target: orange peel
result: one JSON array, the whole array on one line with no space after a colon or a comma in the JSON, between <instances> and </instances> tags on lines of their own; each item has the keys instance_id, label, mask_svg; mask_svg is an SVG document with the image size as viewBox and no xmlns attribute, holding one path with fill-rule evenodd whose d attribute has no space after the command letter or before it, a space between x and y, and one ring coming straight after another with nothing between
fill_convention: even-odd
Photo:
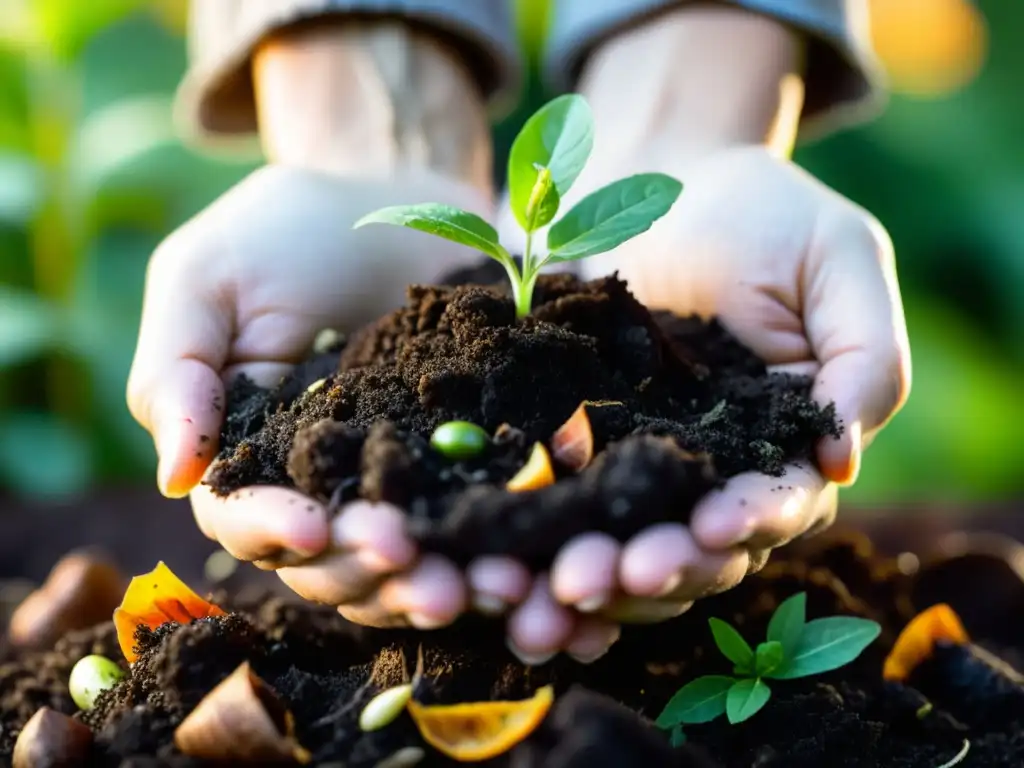
<instances>
[{"instance_id":1,"label":"orange peel","mask_svg":"<svg viewBox=\"0 0 1024 768\"><path fill-rule=\"evenodd\" d=\"M514 477L510 479L506 485L507 490L515 492L534 490L551 485L555 482L555 476L549 453L542 443L535 443L527 461Z\"/></svg>"},{"instance_id":2,"label":"orange peel","mask_svg":"<svg viewBox=\"0 0 1024 768\"><path fill-rule=\"evenodd\" d=\"M407 709L425 741L431 746L445 755L459 762L477 762L489 759L506 752L531 734L545 718L554 700L554 688L549 685L538 689L532 698L515 701L498 701L425 706L413 701L408 702Z\"/></svg>"},{"instance_id":3,"label":"orange peel","mask_svg":"<svg viewBox=\"0 0 1024 768\"><path fill-rule=\"evenodd\" d=\"M134 635L138 626L143 625L155 629L165 623L174 622L185 624L197 619L226 615L225 611L200 597L175 575L161 560L151 572L134 577L131 581L118 608L114 611L113 618L120 647L127 661L132 664L137 658L134 648Z\"/></svg>"},{"instance_id":4,"label":"orange peel","mask_svg":"<svg viewBox=\"0 0 1024 768\"><path fill-rule=\"evenodd\" d=\"M931 656L936 642L943 641L963 646L971 641L959 617L948 604L941 603L932 606L915 616L900 633L891 651L885 660L883 670L883 679L889 681L902 682L908 679L916 667Z\"/></svg>"}]
</instances>

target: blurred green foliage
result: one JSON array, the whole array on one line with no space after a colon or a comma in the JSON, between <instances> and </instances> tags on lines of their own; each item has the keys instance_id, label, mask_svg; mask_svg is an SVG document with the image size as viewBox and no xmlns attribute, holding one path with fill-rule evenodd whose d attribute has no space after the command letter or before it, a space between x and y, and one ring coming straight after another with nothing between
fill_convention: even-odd
<instances>
[{"instance_id":1,"label":"blurred green foliage","mask_svg":"<svg viewBox=\"0 0 1024 768\"><path fill-rule=\"evenodd\" d=\"M154 453L148 438L127 413L123 392L136 336L146 259L160 239L255 167L250 164L201 156L181 146L172 127L170 102L186 63L177 0L9 0L0 23L0 489L32 495L72 495L94 484L153 481ZM1004 0L989 0L980 4L991 24L991 56L980 78L956 95L926 101L895 97L881 120L800 150L796 159L826 182L874 212L890 230L896 244L914 354L914 390L909 404L869 451L861 480L847 498L860 502L1005 498L1020 494L1023 484L1016 441L1024 410L1017 392L1024 356L1024 301L1024 145L1018 140L1024 113L1018 90L1024 55L1019 43L1024 7ZM545 0L521 0L520 27L528 48L536 52ZM521 108L496 129L499 151L543 95L533 78Z\"/></svg>"}]
</instances>

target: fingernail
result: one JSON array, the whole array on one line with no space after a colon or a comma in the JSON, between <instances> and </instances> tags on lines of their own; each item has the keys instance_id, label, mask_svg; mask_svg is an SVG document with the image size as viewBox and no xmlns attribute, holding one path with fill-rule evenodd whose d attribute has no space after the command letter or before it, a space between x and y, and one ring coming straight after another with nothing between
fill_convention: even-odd
<instances>
[{"instance_id":1,"label":"fingernail","mask_svg":"<svg viewBox=\"0 0 1024 768\"><path fill-rule=\"evenodd\" d=\"M389 573L397 568L395 563L375 550L369 549L361 549L356 554L355 560L365 569L373 573Z\"/></svg>"},{"instance_id":2,"label":"fingernail","mask_svg":"<svg viewBox=\"0 0 1024 768\"><path fill-rule=\"evenodd\" d=\"M602 592L588 597L576 602L574 607L581 613L593 613L605 607L609 602L609 597L607 593Z\"/></svg>"},{"instance_id":3,"label":"fingernail","mask_svg":"<svg viewBox=\"0 0 1024 768\"><path fill-rule=\"evenodd\" d=\"M475 593L473 597L473 603L474 607L479 613L490 616L497 616L503 614L508 609L508 604L502 599L496 596L486 593Z\"/></svg>"},{"instance_id":4,"label":"fingernail","mask_svg":"<svg viewBox=\"0 0 1024 768\"><path fill-rule=\"evenodd\" d=\"M421 630L434 630L448 625L450 622L445 619L440 619L436 617L416 612L407 614L407 618L410 624L414 627Z\"/></svg>"},{"instance_id":5,"label":"fingernail","mask_svg":"<svg viewBox=\"0 0 1024 768\"><path fill-rule=\"evenodd\" d=\"M171 461L161 461L159 465L157 482L159 489L164 496L171 499L178 499L186 497L195 485L185 482L181 482L180 478L173 474L174 466Z\"/></svg>"},{"instance_id":6,"label":"fingernail","mask_svg":"<svg viewBox=\"0 0 1024 768\"><path fill-rule=\"evenodd\" d=\"M660 589L656 592L654 596L660 598L665 596L675 591L680 585L682 581L682 574L678 572L670 576L663 584Z\"/></svg>"},{"instance_id":7,"label":"fingernail","mask_svg":"<svg viewBox=\"0 0 1024 768\"><path fill-rule=\"evenodd\" d=\"M585 654L570 652L567 654L581 664L590 664L605 656L611 648L609 647L595 653Z\"/></svg>"},{"instance_id":8,"label":"fingernail","mask_svg":"<svg viewBox=\"0 0 1024 768\"><path fill-rule=\"evenodd\" d=\"M511 653L517 657L521 662L528 666L540 666L546 663L555 657L556 652L533 654L528 654L520 650L511 639L507 639L506 644Z\"/></svg>"},{"instance_id":9,"label":"fingernail","mask_svg":"<svg viewBox=\"0 0 1024 768\"><path fill-rule=\"evenodd\" d=\"M160 491L164 496L175 499L186 497L194 487L201 473L198 466L193 466L197 461L178 461L184 431L179 423L175 422L158 434L157 450L158 456L157 484Z\"/></svg>"}]
</instances>

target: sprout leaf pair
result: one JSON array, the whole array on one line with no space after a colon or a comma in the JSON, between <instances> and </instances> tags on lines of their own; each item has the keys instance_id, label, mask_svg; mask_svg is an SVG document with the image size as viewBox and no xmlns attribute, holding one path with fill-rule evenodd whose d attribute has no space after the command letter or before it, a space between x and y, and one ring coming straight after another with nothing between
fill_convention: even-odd
<instances>
[{"instance_id":1,"label":"sprout leaf pair","mask_svg":"<svg viewBox=\"0 0 1024 768\"><path fill-rule=\"evenodd\" d=\"M590 108L582 97L571 93L548 102L527 121L511 147L508 166L510 208L526 237L521 266L517 265L491 225L476 214L447 205L435 203L395 206L374 211L355 223L356 228L373 223L391 224L426 232L475 249L498 261L504 268L512 285L517 317L529 315L534 285L541 268L548 264L573 261L606 252L649 229L654 222L668 212L682 191L682 183L661 173L643 173L618 180L587 195L553 224L562 200L584 168L593 148L594 126ZM550 224L543 250L533 241L537 231Z\"/></svg>"}]
</instances>

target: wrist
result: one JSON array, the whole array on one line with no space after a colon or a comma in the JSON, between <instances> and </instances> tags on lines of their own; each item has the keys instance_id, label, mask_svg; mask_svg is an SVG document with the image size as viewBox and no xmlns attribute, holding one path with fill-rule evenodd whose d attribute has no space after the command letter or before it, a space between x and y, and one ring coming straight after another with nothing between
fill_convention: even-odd
<instances>
[{"instance_id":1,"label":"wrist","mask_svg":"<svg viewBox=\"0 0 1024 768\"><path fill-rule=\"evenodd\" d=\"M428 34L394 20L360 21L320 24L279 33L263 43L254 56L253 71L260 135L266 157L272 162L351 176L382 178L428 171L454 178L491 195L492 159L490 132L482 94L456 51Z\"/></svg>"},{"instance_id":2,"label":"wrist","mask_svg":"<svg viewBox=\"0 0 1024 768\"><path fill-rule=\"evenodd\" d=\"M584 65L579 88L593 107L597 129L595 154L635 154L654 144L664 153L667 141L674 164L685 164L722 149L743 145L761 145L782 156L791 154L803 103L802 42L796 32L771 19L739 8L700 5L677 8L622 31L597 46ZM637 62L646 63L638 76Z\"/></svg>"}]
</instances>

